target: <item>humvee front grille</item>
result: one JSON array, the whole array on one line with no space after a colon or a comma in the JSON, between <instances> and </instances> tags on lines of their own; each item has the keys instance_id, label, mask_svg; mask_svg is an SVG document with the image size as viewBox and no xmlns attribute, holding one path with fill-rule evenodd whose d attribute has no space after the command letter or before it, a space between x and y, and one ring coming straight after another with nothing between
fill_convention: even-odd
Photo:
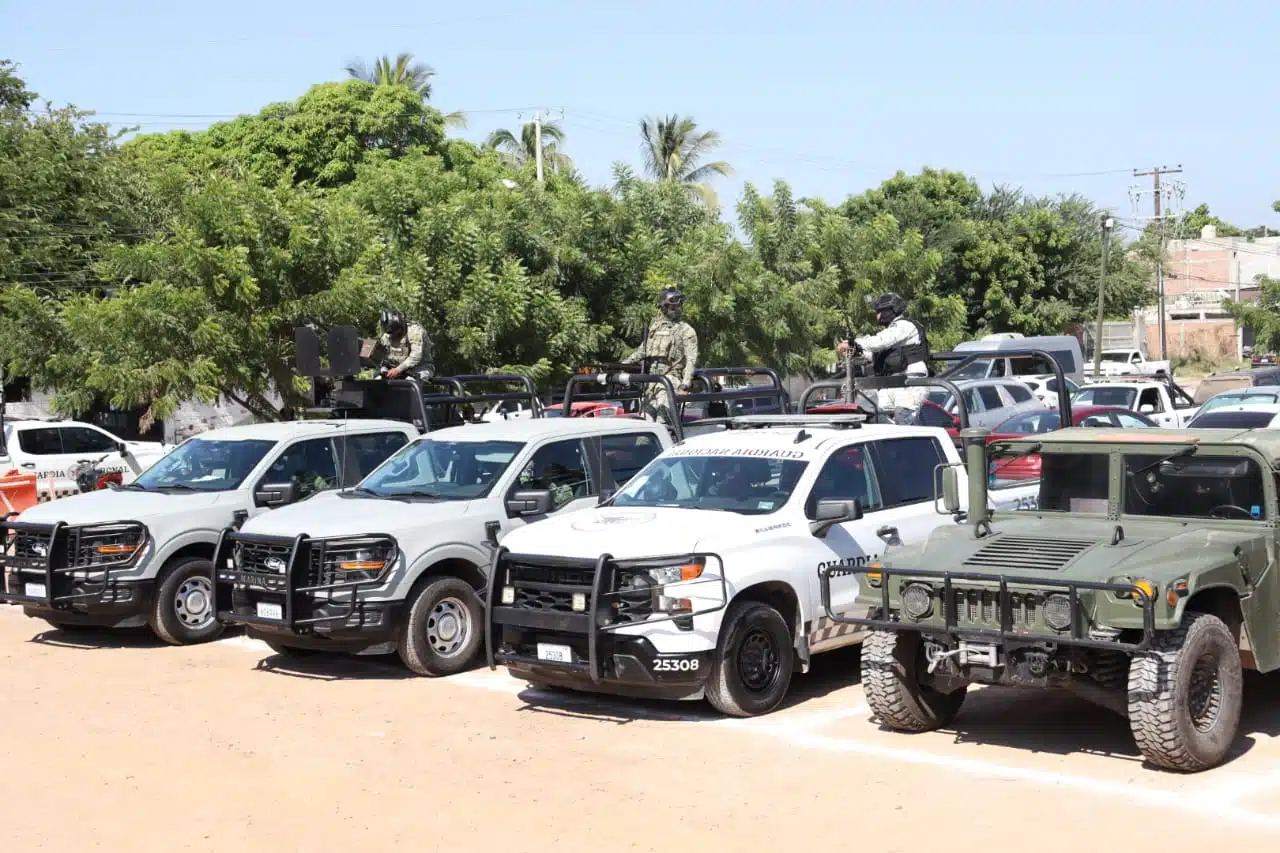
<instances>
[{"instance_id":1,"label":"humvee front grille","mask_svg":"<svg viewBox=\"0 0 1280 853\"><path fill-rule=\"evenodd\" d=\"M978 567L1009 568L1023 570L1055 571L1061 569L1085 551L1097 544L1097 540L1012 536L995 534L990 542L964 561L965 566Z\"/></svg>"}]
</instances>

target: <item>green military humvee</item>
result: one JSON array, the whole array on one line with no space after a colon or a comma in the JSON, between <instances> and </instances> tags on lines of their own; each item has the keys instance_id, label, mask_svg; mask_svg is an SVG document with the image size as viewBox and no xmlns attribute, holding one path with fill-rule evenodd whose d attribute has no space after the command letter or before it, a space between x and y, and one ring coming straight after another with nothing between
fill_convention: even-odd
<instances>
[{"instance_id":1,"label":"green military humvee","mask_svg":"<svg viewBox=\"0 0 1280 853\"><path fill-rule=\"evenodd\" d=\"M1038 508L993 516L981 510L962 525L940 527L922 544L890 551L879 564L842 571L861 575L854 615L827 613L834 621L871 627L862 649L862 681L868 704L878 720L891 729L916 732L947 726L957 713L970 683L1063 688L1128 717L1135 742L1152 765L1195 772L1221 763L1237 737L1242 698L1242 667L1265 672L1280 668L1280 588L1278 582L1280 431L1073 428L987 445L986 430L964 430L971 507L985 508L988 483L1015 469L1041 482ZM958 480L952 468L939 477L947 511L958 510Z\"/></svg>"}]
</instances>

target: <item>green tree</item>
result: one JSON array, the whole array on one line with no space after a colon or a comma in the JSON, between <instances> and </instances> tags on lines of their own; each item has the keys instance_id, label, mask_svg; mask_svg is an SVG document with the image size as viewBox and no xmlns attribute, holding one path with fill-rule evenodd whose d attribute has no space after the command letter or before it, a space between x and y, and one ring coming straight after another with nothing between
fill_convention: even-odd
<instances>
[{"instance_id":1,"label":"green tree","mask_svg":"<svg viewBox=\"0 0 1280 853\"><path fill-rule=\"evenodd\" d=\"M640 122L645 171L655 180L679 182L691 185L710 203L716 203L715 194L706 182L714 175L728 176L734 173L732 167L725 161L703 162L710 153L722 143L717 131L699 131L694 119L673 114L666 117L644 117Z\"/></svg>"},{"instance_id":2,"label":"green tree","mask_svg":"<svg viewBox=\"0 0 1280 853\"><path fill-rule=\"evenodd\" d=\"M522 124L519 137L504 128L493 131L485 141L486 147L503 152L506 160L517 169L536 161L538 148L537 131L533 123ZM558 171L572 168L572 160L560 150L563 145L565 136L563 129L554 121L542 122L542 157L545 171Z\"/></svg>"}]
</instances>

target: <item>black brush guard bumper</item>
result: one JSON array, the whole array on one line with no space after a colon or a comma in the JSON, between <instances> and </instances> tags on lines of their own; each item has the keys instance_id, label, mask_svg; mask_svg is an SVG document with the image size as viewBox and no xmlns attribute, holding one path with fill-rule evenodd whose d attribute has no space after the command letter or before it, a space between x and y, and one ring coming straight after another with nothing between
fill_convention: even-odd
<instances>
[{"instance_id":1,"label":"black brush guard bumper","mask_svg":"<svg viewBox=\"0 0 1280 853\"><path fill-rule=\"evenodd\" d=\"M1095 649L1126 652L1140 652L1150 647L1155 633L1155 601L1134 584L1084 581L1060 581L1039 577L919 570L894 571L887 568L853 567L834 567L820 571L822 603L828 618L837 623L898 631L906 630L958 638L1021 643L1044 642ZM1080 597L1081 590L1121 593L1140 596L1143 610L1142 639L1136 643L1094 638L1085 634ZM1012 608L1009 589L1010 585L1067 594L1070 604L1070 633L1037 633L1014 630ZM894 576L923 581L942 581L941 603L944 619L942 625L901 621L890 616L890 580ZM880 574L880 618L863 618L837 614L832 611L830 581L833 572L845 576ZM976 584L982 592L998 586L999 629L963 626L959 624L955 582Z\"/></svg>"},{"instance_id":2,"label":"black brush guard bumper","mask_svg":"<svg viewBox=\"0 0 1280 853\"><path fill-rule=\"evenodd\" d=\"M361 608L358 590L376 587L384 583L391 566L386 566L376 578L351 581L322 582L326 554L336 551L347 552L357 549L390 546L398 554L398 543L391 535L378 533L324 538L313 538L306 534L289 537L245 533L229 527L220 536L214 555L214 606L217 620L226 625L239 625L289 631L300 634L323 633L343 627ZM244 569L236 565L233 554L237 544L270 548L282 554L283 571L275 572L263 569ZM261 602L281 605L282 619L256 616L256 604ZM238 589L247 596L255 612L248 614L235 610L235 594ZM318 605L334 605L338 611L311 616Z\"/></svg>"},{"instance_id":3,"label":"black brush guard bumper","mask_svg":"<svg viewBox=\"0 0 1280 853\"><path fill-rule=\"evenodd\" d=\"M137 581L123 582L113 574L133 568L147 544L149 534L145 526L135 520L77 525L56 522L51 524L3 520L0 524L0 603L68 610L75 605L101 601L103 596L126 583L136 585ZM136 534L137 546L126 558L113 562L78 564L77 556L83 543L98 538L109 538ZM42 596L8 591L8 578L15 575L18 589L25 590L27 583L42 584L46 593ZM41 545L46 553L30 555L13 553L24 536Z\"/></svg>"},{"instance_id":4,"label":"black brush guard bumper","mask_svg":"<svg viewBox=\"0 0 1280 853\"><path fill-rule=\"evenodd\" d=\"M657 625L722 611L729 604L728 585L723 572L723 562L714 554L690 554L618 561L606 553L595 560L511 554L500 546L495 551L490 564L485 604L485 642L488 667L492 670L501 664L521 663L589 676L594 685L605 681L601 637L628 627ZM699 558L716 559L719 573L716 577L681 582L688 585L715 583L720 587L720 603L700 609L659 616L656 608L647 618L630 622L609 622L609 603L637 592L633 589L615 589L620 568L636 571L684 564ZM509 562L527 560L539 566L594 571L590 587L520 580L511 584L521 589L552 593L584 593L587 599L582 613L551 612L524 609L502 604L500 592ZM498 648L502 627L559 632L583 636L587 638L588 659L585 663L548 661L536 657L500 652ZM652 588L651 594L654 600L667 589L660 585Z\"/></svg>"}]
</instances>

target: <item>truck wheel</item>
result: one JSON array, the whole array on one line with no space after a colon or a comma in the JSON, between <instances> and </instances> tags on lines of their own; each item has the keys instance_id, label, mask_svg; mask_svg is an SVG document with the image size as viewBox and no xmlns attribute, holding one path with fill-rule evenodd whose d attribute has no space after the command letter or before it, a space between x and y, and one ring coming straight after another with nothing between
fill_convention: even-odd
<instances>
[{"instance_id":1,"label":"truck wheel","mask_svg":"<svg viewBox=\"0 0 1280 853\"><path fill-rule=\"evenodd\" d=\"M1150 649L1134 655L1128 677L1128 708L1131 731L1144 757L1153 764L1167 769L1199 772L1220 764L1236 739L1242 704L1242 670L1236 640L1227 625L1218 617L1204 613L1187 613L1179 629L1157 635Z\"/></svg>"},{"instance_id":2,"label":"truck wheel","mask_svg":"<svg viewBox=\"0 0 1280 853\"><path fill-rule=\"evenodd\" d=\"M288 645L271 640L262 640L274 653L282 656L291 658L310 657L319 653L318 650Z\"/></svg>"},{"instance_id":3,"label":"truck wheel","mask_svg":"<svg viewBox=\"0 0 1280 853\"><path fill-rule=\"evenodd\" d=\"M215 619L212 580L212 561L194 556L180 559L169 565L157 587L149 622L151 629L162 640L175 646L206 642L217 638L225 627Z\"/></svg>"},{"instance_id":4,"label":"truck wheel","mask_svg":"<svg viewBox=\"0 0 1280 853\"><path fill-rule=\"evenodd\" d=\"M407 618L400 631L397 646L399 657L408 668L417 674L434 677L456 674L471 667L479 654L483 639L482 629L484 617L483 607L474 589L466 582L456 577L441 577L429 582L412 602Z\"/></svg>"},{"instance_id":5,"label":"truck wheel","mask_svg":"<svg viewBox=\"0 0 1280 853\"><path fill-rule=\"evenodd\" d=\"M791 633L785 620L776 609L766 604L752 601L743 601L732 604L722 626L706 689L706 697L712 706L725 715L744 717L766 714L777 708L787 694L794 667L794 658Z\"/></svg>"},{"instance_id":6,"label":"truck wheel","mask_svg":"<svg viewBox=\"0 0 1280 853\"><path fill-rule=\"evenodd\" d=\"M966 693L963 689L947 694L920 683L919 673L924 662L922 638L919 633L873 630L864 640L861 651L861 681L868 706L876 718L887 727L898 731L914 733L936 730L952 722L962 706Z\"/></svg>"}]
</instances>

